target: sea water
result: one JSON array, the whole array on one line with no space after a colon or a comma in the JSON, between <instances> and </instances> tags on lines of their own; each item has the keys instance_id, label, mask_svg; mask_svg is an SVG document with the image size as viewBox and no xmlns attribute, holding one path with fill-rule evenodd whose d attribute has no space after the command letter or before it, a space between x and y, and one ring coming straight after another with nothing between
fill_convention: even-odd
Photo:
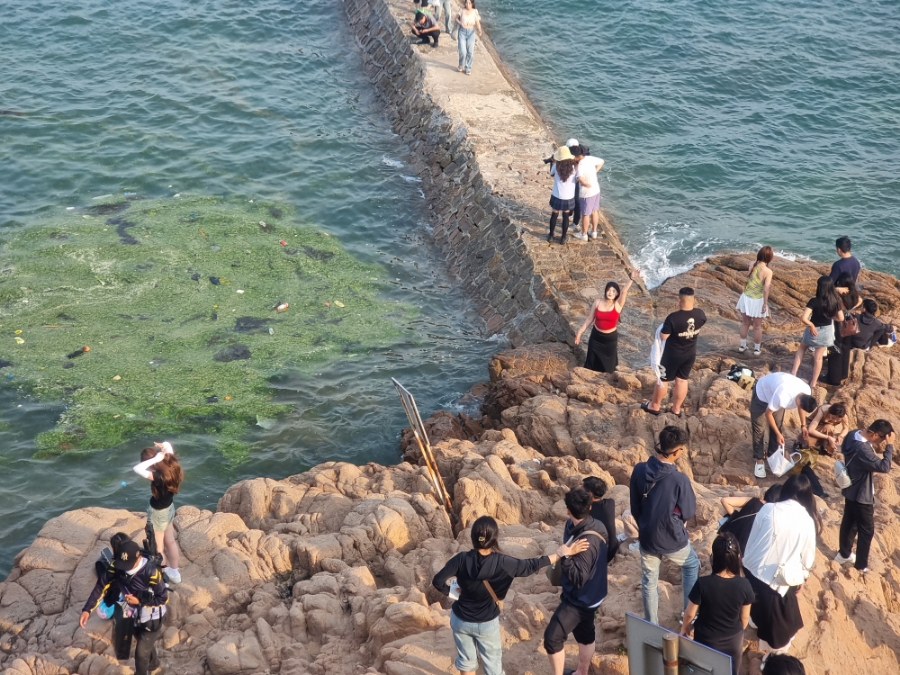
<instances>
[{"instance_id":1,"label":"sea water","mask_svg":"<svg viewBox=\"0 0 900 675\"><path fill-rule=\"evenodd\" d=\"M292 475L327 460L392 463L399 459L398 434L407 423L390 379L395 376L415 394L424 416L441 407L460 411L457 399L486 374L488 356L505 345L501 337L486 339L479 331L477 316L428 244L427 217L420 187L404 159L407 149L382 116L337 3L331 0L180 3L109 2L94 0L67 5L40 0L6 7L0 31L0 110L0 238L22 242L21 232L74 218L115 242L115 231L95 205L134 199L124 218L154 202L195 203L181 219L193 245L213 245L202 201L206 196L244 203L249 215L257 202L286 205L245 219L250 232L263 237L256 222L262 219L282 233L266 243L281 255L280 237L306 254L289 235L292 226L320 234L314 251L339 251L376 270L372 275L380 303L416 309L414 313L385 311L389 337L375 347L356 337L358 326L329 326L340 353L281 369L271 380L273 401L289 406L290 412L247 428L248 451L235 459L214 427L169 436L184 463L186 480L175 502L213 509L226 487L245 477ZM145 510L150 486L131 471L142 447L159 438L137 437L99 451L36 458L38 434L55 429L68 401L22 395L16 349L37 348L27 331L16 336L10 310L0 312L0 357L15 364L0 371L0 577L8 571L17 552L29 544L47 519L69 509L94 505ZM252 300L253 289L236 296L236 281L253 257L234 260L245 266L205 272L197 282L185 271L179 287L221 293L231 303ZM140 316L146 310L122 300L122 329L166 335ZM133 279L169 265L162 245L134 264ZM278 341L301 329L290 325L294 305L281 320L271 311L273 332L253 339ZM352 305L330 288L321 312L351 312ZM74 360L75 370L90 367L114 341ZM100 266L91 293L103 293L112 268ZM201 322L220 310L219 321L234 323L235 313L208 305ZM155 232L151 221L127 230L143 241ZM65 353L47 353L48 372L61 368ZM34 246L55 245L75 231L54 233ZM231 279L233 285L210 286L210 275ZM159 391L146 390L148 411ZM76 305L58 311L79 319ZM130 374L117 381L108 378L110 388L123 386ZM220 390L217 405L233 405ZM71 350L84 344L73 332ZM66 330L63 318L51 330ZM285 293L297 282L286 278ZM319 331L313 320L304 330Z\"/></svg>"},{"instance_id":2,"label":"sea water","mask_svg":"<svg viewBox=\"0 0 900 675\"><path fill-rule=\"evenodd\" d=\"M604 201L632 257L653 285L711 255L724 250L755 251L765 243L788 255L832 261L836 236L849 235L864 266L897 275L900 249L900 53L900 6L893 0L854 3L795 0L675 1L493 0L478 4L491 38L561 142L574 136L607 162L601 174Z\"/></svg>"}]
</instances>

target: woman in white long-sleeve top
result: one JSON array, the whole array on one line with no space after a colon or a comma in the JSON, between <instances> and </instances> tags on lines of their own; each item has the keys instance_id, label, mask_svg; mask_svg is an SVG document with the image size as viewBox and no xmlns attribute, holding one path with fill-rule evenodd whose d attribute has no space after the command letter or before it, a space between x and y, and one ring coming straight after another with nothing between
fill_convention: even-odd
<instances>
[{"instance_id":1,"label":"woman in white long-sleeve top","mask_svg":"<svg viewBox=\"0 0 900 675\"><path fill-rule=\"evenodd\" d=\"M171 445L168 441L154 443L154 448L145 448L141 453L141 462L132 468L135 473L151 481L151 495L148 511L148 522L153 528L158 551L164 554L167 580L172 583L181 583L181 578L179 569L180 550L176 541L173 520L175 515L174 496L179 490L184 477L183 471Z\"/></svg>"},{"instance_id":2,"label":"woman in white long-sleeve top","mask_svg":"<svg viewBox=\"0 0 900 675\"><path fill-rule=\"evenodd\" d=\"M756 600L751 609L751 620L757 626L761 647L773 653L787 652L795 635L803 626L797 595L815 562L816 540L819 525L811 483L803 474L790 477L784 485L778 502L765 504L755 518L744 556L744 571L756 594Z\"/></svg>"}]
</instances>

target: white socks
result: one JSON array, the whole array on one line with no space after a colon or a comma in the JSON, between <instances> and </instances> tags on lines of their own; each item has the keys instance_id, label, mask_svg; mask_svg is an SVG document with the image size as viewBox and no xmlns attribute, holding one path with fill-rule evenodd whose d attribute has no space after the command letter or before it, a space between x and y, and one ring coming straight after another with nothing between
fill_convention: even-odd
<instances>
[{"instance_id":1,"label":"white socks","mask_svg":"<svg viewBox=\"0 0 900 675\"><path fill-rule=\"evenodd\" d=\"M741 339L740 342L740 347L744 349L747 347L747 339Z\"/></svg>"}]
</instances>

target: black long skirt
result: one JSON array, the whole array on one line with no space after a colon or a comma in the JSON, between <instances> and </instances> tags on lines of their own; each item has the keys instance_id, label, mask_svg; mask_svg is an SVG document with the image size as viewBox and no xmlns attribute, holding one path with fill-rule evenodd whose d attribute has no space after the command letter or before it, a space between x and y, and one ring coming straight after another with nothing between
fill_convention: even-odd
<instances>
[{"instance_id":1,"label":"black long skirt","mask_svg":"<svg viewBox=\"0 0 900 675\"><path fill-rule=\"evenodd\" d=\"M732 660L732 675L738 675L740 668L743 651L744 636L744 632L742 631L730 637L716 637L704 635L698 632L695 635L694 640L711 648L730 656Z\"/></svg>"},{"instance_id":2,"label":"black long skirt","mask_svg":"<svg viewBox=\"0 0 900 675\"><path fill-rule=\"evenodd\" d=\"M790 587L783 597L768 585L756 578L744 568L745 576L749 580L757 598L751 607L751 618L757 627L758 637L767 642L774 650L786 646L790 641L804 625L800 611L797 595L799 587Z\"/></svg>"},{"instance_id":3,"label":"black long skirt","mask_svg":"<svg viewBox=\"0 0 900 675\"><path fill-rule=\"evenodd\" d=\"M617 347L618 335L617 331L604 333L593 327L589 341L587 355L584 367L593 371L610 373L614 372L618 364Z\"/></svg>"}]
</instances>

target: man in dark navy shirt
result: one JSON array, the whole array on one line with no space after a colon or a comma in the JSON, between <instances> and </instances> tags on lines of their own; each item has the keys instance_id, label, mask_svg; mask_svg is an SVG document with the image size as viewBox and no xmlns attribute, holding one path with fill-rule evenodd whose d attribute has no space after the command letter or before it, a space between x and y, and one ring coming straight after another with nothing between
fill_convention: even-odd
<instances>
[{"instance_id":1,"label":"man in dark navy shirt","mask_svg":"<svg viewBox=\"0 0 900 675\"><path fill-rule=\"evenodd\" d=\"M851 253L852 242L850 238L846 236L841 236L836 241L836 251L839 259L833 263L830 274L831 282L837 282L838 278L844 273L850 274L856 283L861 267L859 260Z\"/></svg>"}]
</instances>

